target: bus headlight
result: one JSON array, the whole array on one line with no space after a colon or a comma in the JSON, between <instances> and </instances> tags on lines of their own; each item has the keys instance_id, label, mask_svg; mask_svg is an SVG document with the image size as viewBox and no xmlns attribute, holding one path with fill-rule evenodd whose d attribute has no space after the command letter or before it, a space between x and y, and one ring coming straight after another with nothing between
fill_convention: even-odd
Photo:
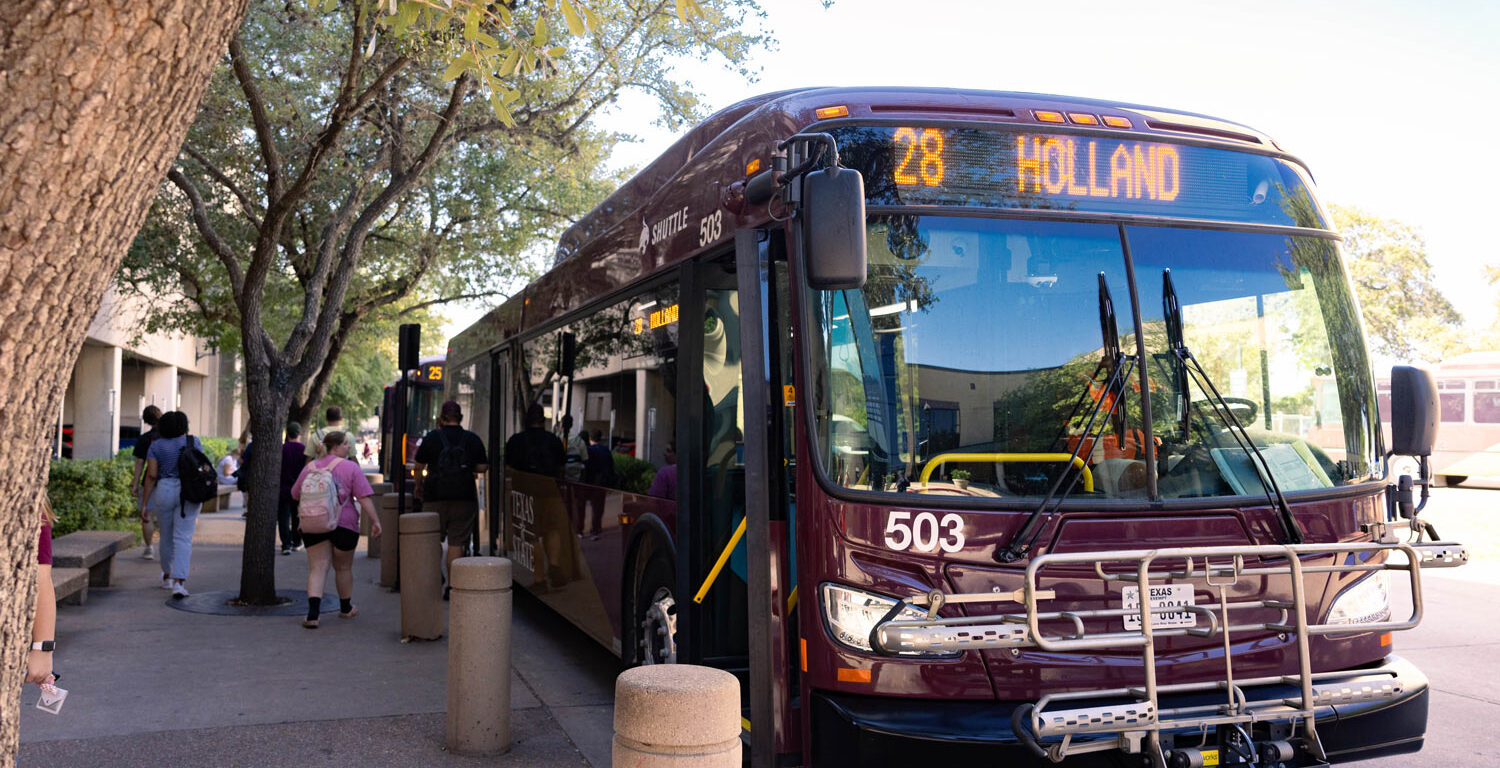
<instances>
[{"instance_id":1,"label":"bus headlight","mask_svg":"<svg viewBox=\"0 0 1500 768\"><path fill-rule=\"evenodd\" d=\"M868 653L873 651L869 641L870 634L876 625L897 603L896 599L837 584L825 583L821 585L821 603L826 626L833 637L838 643L854 650ZM909 606L897 615L897 620L922 620L926 618L926 612ZM951 656L956 654L946 652L935 654L921 654L903 653L902 656Z\"/></svg>"},{"instance_id":2,"label":"bus headlight","mask_svg":"<svg viewBox=\"0 0 1500 768\"><path fill-rule=\"evenodd\" d=\"M1329 613L1327 623L1332 624L1366 624L1388 621L1391 614L1387 571L1375 571L1342 591L1335 599Z\"/></svg>"}]
</instances>

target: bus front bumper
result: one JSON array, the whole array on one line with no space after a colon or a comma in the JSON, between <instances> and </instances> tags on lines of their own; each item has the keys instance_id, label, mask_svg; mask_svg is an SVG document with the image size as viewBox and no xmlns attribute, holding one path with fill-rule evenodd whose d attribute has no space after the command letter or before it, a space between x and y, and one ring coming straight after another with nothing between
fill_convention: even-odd
<instances>
[{"instance_id":1,"label":"bus front bumper","mask_svg":"<svg viewBox=\"0 0 1500 768\"><path fill-rule=\"evenodd\" d=\"M1025 702L1005 702L901 699L816 691L812 692L812 766L897 766L907 761L961 761L954 764L996 764L1010 766L1050 766L1056 764L1037 756L1013 733L1011 715ZM1428 713L1428 682L1424 674L1411 663L1393 655L1382 662L1399 670L1403 694L1383 701L1333 706L1319 710L1317 732L1330 762L1336 764L1389 755L1416 752L1422 748ZM1140 765L1140 758L1113 750L1068 757L1062 765L1075 767ZM1164 696L1163 706L1180 702ZM1296 688L1286 687L1287 695L1296 696Z\"/></svg>"}]
</instances>

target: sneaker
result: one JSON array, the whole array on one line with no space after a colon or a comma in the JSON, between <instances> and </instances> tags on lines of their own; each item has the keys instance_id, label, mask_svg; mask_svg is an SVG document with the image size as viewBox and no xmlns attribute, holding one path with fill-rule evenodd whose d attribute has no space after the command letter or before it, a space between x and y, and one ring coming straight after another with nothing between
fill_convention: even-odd
<instances>
[{"instance_id":1,"label":"sneaker","mask_svg":"<svg viewBox=\"0 0 1500 768\"><path fill-rule=\"evenodd\" d=\"M285 556L289 556L292 550L290 547L284 546L281 550L281 555Z\"/></svg>"},{"instance_id":2,"label":"sneaker","mask_svg":"<svg viewBox=\"0 0 1500 768\"><path fill-rule=\"evenodd\" d=\"M172 582L169 576L163 573L160 586L163 589L172 589Z\"/></svg>"},{"instance_id":3,"label":"sneaker","mask_svg":"<svg viewBox=\"0 0 1500 768\"><path fill-rule=\"evenodd\" d=\"M144 548L141 557L145 560L153 560L154 556L153 547L148 543Z\"/></svg>"},{"instance_id":4,"label":"sneaker","mask_svg":"<svg viewBox=\"0 0 1500 768\"><path fill-rule=\"evenodd\" d=\"M183 582L174 582L171 587L172 595L172 599L179 600L191 595Z\"/></svg>"}]
</instances>

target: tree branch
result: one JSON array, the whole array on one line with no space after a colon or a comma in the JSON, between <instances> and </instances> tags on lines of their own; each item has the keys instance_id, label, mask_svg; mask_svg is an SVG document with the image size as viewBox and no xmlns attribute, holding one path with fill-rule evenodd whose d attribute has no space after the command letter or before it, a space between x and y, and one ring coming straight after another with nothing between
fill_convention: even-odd
<instances>
[{"instance_id":1,"label":"tree branch","mask_svg":"<svg viewBox=\"0 0 1500 768\"><path fill-rule=\"evenodd\" d=\"M258 230L261 225L260 218L255 214L256 208L245 193L221 170L204 156L188 144L184 144L181 150L192 158L211 175L217 181L234 195L238 201L246 218L253 227Z\"/></svg>"},{"instance_id":2,"label":"tree branch","mask_svg":"<svg viewBox=\"0 0 1500 768\"><path fill-rule=\"evenodd\" d=\"M434 306L460 301L494 298L508 299L510 294L500 291L487 291L475 293L462 294L424 301L405 308L399 312L398 316L406 316L419 310Z\"/></svg>"},{"instance_id":3,"label":"tree branch","mask_svg":"<svg viewBox=\"0 0 1500 768\"><path fill-rule=\"evenodd\" d=\"M233 72L246 98L252 117L255 132L267 174L267 208L272 207L280 197L282 180L281 158L275 143L275 139L266 110L264 99L257 85L242 47L238 31L228 44Z\"/></svg>"},{"instance_id":4,"label":"tree branch","mask_svg":"<svg viewBox=\"0 0 1500 768\"><path fill-rule=\"evenodd\" d=\"M314 372L311 363L326 354L326 346L310 354L304 354L309 343L320 346L328 344L333 331L366 236L378 217L411 188L435 162L446 145L445 139L462 107L472 79L466 72L455 81L448 103L421 154L414 160L410 169L403 173L392 172L386 187L369 203L355 220L343 241L338 265L329 276L328 290L313 333L293 334L284 348L290 359L301 359L294 373L299 378L310 377Z\"/></svg>"},{"instance_id":5,"label":"tree branch","mask_svg":"<svg viewBox=\"0 0 1500 768\"><path fill-rule=\"evenodd\" d=\"M194 223L205 242L224 265L228 273L232 289L238 303L243 293L244 285L244 275L238 262L229 246L224 242L210 221L202 197L197 188L180 170L174 167L168 171L168 178L189 197Z\"/></svg>"}]
</instances>

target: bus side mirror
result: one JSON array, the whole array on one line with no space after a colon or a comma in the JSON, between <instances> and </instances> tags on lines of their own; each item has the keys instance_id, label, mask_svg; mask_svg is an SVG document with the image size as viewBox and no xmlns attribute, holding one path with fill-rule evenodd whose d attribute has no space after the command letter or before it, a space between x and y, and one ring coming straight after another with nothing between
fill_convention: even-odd
<instances>
[{"instance_id":1,"label":"bus side mirror","mask_svg":"<svg viewBox=\"0 0 1500 768\"><path fill-rule=\"evenodd\" d=\"M1439 402L1435 380L1429 371L1410 366L1393 366L1391 377L1391 406L1392 454L1419 457L1429 456L1434 449L1439 419Z\"/></svg>"},{"instance_id":2,"label":"bus side mirror","mask_svg":"<svg viewBox=\"0 0 1500 768\"><path fill-rule=\"evenodd\" d=\"M822 290L858 289L864 285L867 272L865 201L862 175L857 171L836 166L808 173L804 176L803 203L806 250L805 255L808 282L812 288Z\"/></svg>"}]
</instances>

